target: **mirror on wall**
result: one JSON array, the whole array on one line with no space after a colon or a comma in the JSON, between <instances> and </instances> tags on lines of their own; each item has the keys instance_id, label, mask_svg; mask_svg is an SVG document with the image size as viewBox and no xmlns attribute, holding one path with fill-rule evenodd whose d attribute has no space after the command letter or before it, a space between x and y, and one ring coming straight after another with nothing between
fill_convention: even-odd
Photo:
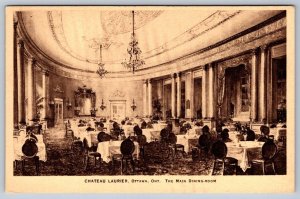
<instances>
[{"instance_id":1,"label":"mirror on wall","mask_svg":"<svg viewBox=\"0 0 300 199\"><path fill-rule=\"evenodd\" d=\"M75 115L78 116L95 116L96 108L95 109L96 105L95 103L96 101L96 95L94 91L90 88L88 88L84 85L83 87L78 87L78 88L75 92Z\"/></svg>"}]
</instances>

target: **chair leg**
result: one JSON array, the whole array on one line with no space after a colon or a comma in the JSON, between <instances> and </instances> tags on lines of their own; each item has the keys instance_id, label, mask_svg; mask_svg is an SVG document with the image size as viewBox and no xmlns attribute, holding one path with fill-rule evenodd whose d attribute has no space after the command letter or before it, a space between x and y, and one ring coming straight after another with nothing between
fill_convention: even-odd
<instances>
[{"instance_id":1,"label":"chair leg","mask_svg":"<svg viewBox=\"0 0 300 199\"><path fill-rule=\"evenodd\" d=\"M275 176L276 174L276 172L274 162L272 162L272 168L274 172Z\"/></svg>"},{"instance_id":2,"label":"chair leg","mask_svg":"<svg viewBox=\"0 0 300 199\"><path fill-rule=\"evenodd\" d=\"M130 159L132 160L130 160L132 165L133 171L134 174L135 172L135 164L133 158Z\"/></svg>"},{"instance_id":3,"label":"chair leg","mask_svg":"<svg viewBox=\"0 0 300 199\"><path fill-rule=\"evenodd\" d=\"M89 158L87 155L84 160L85 164L84 163L85 170L87 170Z\"/></svg>"},{"instance_id":4,"label":"chair leg","mask_svg":"<svg viewBox=\"0 0 300 199\"><path fill-rule=\"evenodd\" d=\"M25 160L22 160L22 175L24 175L25 171Z\"/></svg>"},{"instance_id":5,"label":"chair leg","mask_svg":"<svg viewBox=\"0 0 300 199\"><path fill-rule=\"evenodd\" d=\"M223 160L222 165L222 175L224 175L225 168L225 164Z\"/></svg>"},{"instance_id":6,"label":"chair leg","mask_svg":"<svg viewBox=\"0 0 300 199\"><path fill-rule=\"evenodd\" d=\"M123 157L121 160L121 175L123 175Z\"/></svg>"},{"instance_id":7,"label":"chair leg","mask_svg":"<svg viewBox=\"0 0 300 199\"><path fill-rule=\"evenodd\" d=\"M214 173L216 165L216 161L214 161L212 173L213 176L214 174Z\"/></svg>"},{"instance_id":8,"label":"chair leg","mask_svg":"<svg viewBox=\"0 0 300 199\"><path fill-rule=\"evenodd\" d=\"M34 159L35 159L36 172L38 176L40 174L39 165L39 157L36 156Z\"/></svg>"},{"instance_id":9,"label":"chair leg","mask_svg":"<svg viewBox=\"0 0 300 199\"><path fill-rule=\"evenodd\" d=\"M262 163L263 175L265 175L265 166L264 162Z\"/></svg>"},{"instance_id":10,"label":"chair leg","mask_svg":"<svg viewBox=\"0 0 300 199\"><path fill-rule=\"evenodd\" d=\"M234 175L238 174L237 173L237 165L238 167L237 163L235 164L234 165Z\"/></svg>"}]
</instances>

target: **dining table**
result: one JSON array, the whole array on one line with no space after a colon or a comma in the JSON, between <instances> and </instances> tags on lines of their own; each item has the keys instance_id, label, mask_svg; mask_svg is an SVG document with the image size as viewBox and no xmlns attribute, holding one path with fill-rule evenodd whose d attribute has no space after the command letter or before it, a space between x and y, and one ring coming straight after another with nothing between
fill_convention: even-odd
<instances>
[{"instance_id":1,"label":"dining table","mask_svg":"<svg viewBox=\"0 0 300 199\"><path fill-rule=\"evenodd\" d=\"M122 154L120 148L122 142L124 142L121 140L115 141L109 140L111 141L100 142L98 143L97 152L100 153L103 161L108 163L108 162L112 160L112 156L114 155L118 155ZM134 155L138 160L139 158L139 144L136 142L134 142L135 149L133 153L133 157Z\"/></svg>"},{"instance_id":2,"label":"dining table","mask_svg":"<svg viewBox=\"0 0 300 199\"><path fill-rule=\"evenodd\" d=\"M156 140L160 140L160 130L157 130L153 128L145 128L147 129L142 129L143 136L144 134L147 140L147 142L155 141Z\"/></svg>"},{"instance_id":3,"label":"dining table","mask_svg":"<svg viewBox=\"0 0 300 199\"><path fill-rule=\"evenodd\" d=\"M177 139L177 144L182 144L184 147L184 151L187 153L191 151L193 147L195 147L197 145L200 135L194 134L186 134L182 135L176 135Z\"/></svg>"},{"instance_id":4,"label":"dining table","mask_svg":"<svg viewBox=\"0 0 300 199\"><path fill-rule=\"evenodd\" d=\"M268 135L272 135L274 136L274 140L278 141L281 137L285 137L285 139L287 135L286 134L286 128L271 128L270 130L270 134Z\"/></svg>"},{"instance_id":5,"label":"dining table","mask_svg":"<svg viewBox=\"0 0 300 199\"><path fill-rule=\"evenodd\" d=\"M251 164L250 164L253 159L257 159L261 157L262 145L263 147L264 142L252 141L240 141L238 142L228 142L226 143L227 149L227 157L231 157L237 159L238 161L238 165L244 172L249 168L251 167Z\"/></svg>"},{"instance_id":6,"label":"dining table","mask_svg":"<svg viewBox=\"0 0 300 199\"><path fill-rule=\"evenodd\" d=\"M124 130L124 133L126 137L133 136L134 134L134 125L122 125L122 129Z\"/></svg>"}]
</instances>

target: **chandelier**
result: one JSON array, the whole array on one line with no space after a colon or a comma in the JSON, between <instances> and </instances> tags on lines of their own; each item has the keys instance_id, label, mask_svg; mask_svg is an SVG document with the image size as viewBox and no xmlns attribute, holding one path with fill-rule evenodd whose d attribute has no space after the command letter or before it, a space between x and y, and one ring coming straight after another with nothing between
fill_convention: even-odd
<instances>
[{"instance_id":1,"label":"chandelier","mask_svg":"<svg viewBox=\"0 0 300 199\"><path fill-rule=\"evenodd\" d=\"M96 71L98 75L99 75L102 80L103 76L104 78L105 76L108 72L109 71L105 70L104 65L105 65L102 61L102 44L100 44L99 47L100 60L98 64L98 70Z\"/></svg>"},{"instance_id":2,"label":"chandelier","mask_svg":"<svg viewBox=\"0 0 300 199\"><path fill-rule=\"evenodd\" d=\"M135 34L134 29L134 11L132 11L133 26L132 31L131 40L129 43L129 47L128 45L127 51L129 55L129 60L127 63L125 58L125 61L121 63L124 67L133 71L133 75L135 71L135 70L139 68L141 66L145 64L144 60L141 59L140 56L142 52L138 46L138 41Z\"/></svg>"}]
</instances>

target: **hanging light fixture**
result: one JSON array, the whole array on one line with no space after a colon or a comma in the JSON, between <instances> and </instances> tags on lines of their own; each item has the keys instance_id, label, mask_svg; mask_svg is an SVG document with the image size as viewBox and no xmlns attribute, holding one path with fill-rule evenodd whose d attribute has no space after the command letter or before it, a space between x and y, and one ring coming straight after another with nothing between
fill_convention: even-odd
<instances>
[{"instance_id":1,"label":"hanging light fixture","mask_svg":"<svg viewBox=\"0 0 300 199\"><path fill-rule=\"evenodd\" d=\"M125 58L125 61L121 63L124 67L133 71L133 75L135 71L135 70L139 68L141 66L145 64L144 60L141 59L140 56L142 52L138 46L138 41L135 34L134 29L134 11L132 11L133 27L132 31L131 40L127 49L127 51L129 55L129 61L127 62Z\"/></svg>"},{"instance_id":2,"label":"hanging light fixture","mask_svg":"<svg viewBox=\"0 0 300 199\"><path fill-rule=\"evenodd\" d=\"M98 64L98 70L96 71L100 77L102 79L108 72L109 71L105 70L104 65L105 65L102 61L102 44L100 44L99 47L99 52L100 60Z\"/></svg>"}]
</instances>

